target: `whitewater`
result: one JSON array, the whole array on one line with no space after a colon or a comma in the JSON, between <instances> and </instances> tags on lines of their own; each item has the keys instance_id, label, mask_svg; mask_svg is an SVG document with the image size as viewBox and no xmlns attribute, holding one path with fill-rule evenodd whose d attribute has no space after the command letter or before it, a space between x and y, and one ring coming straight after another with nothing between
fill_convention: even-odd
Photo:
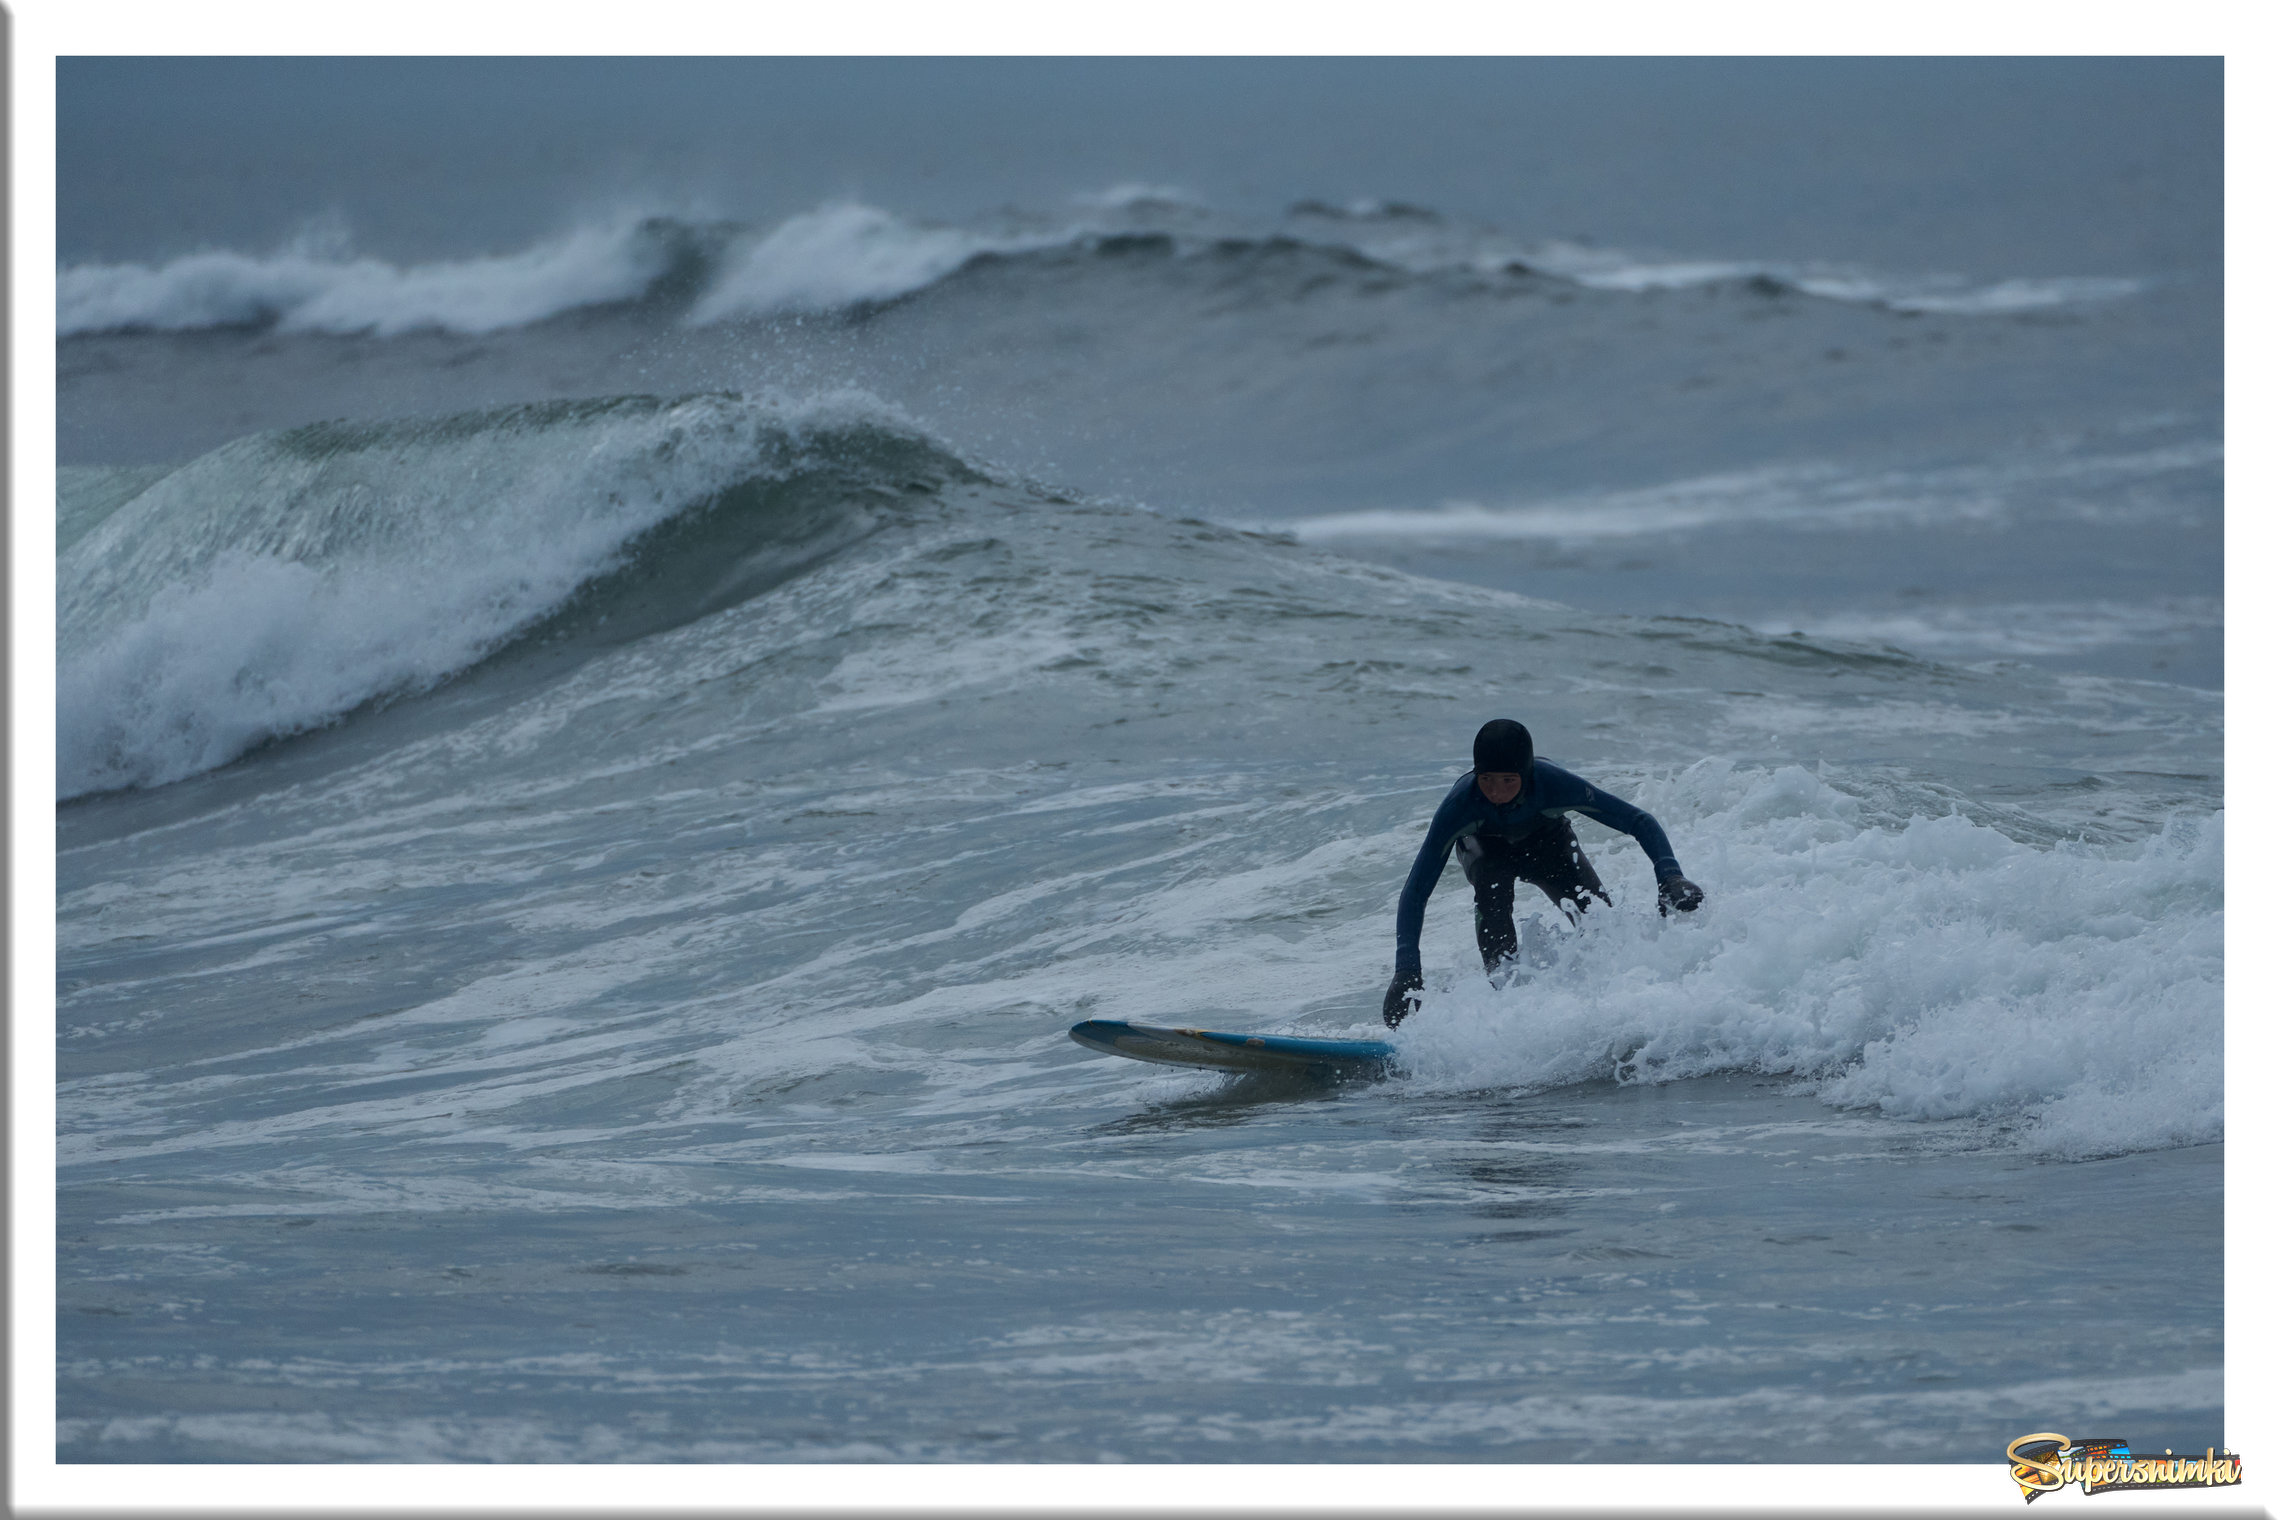
<instances>
[{"instance_id":1,"label":"whitewater","mask_svg":"<svg viewBox=\"0 0 2280 1520\"><path fill-rule=\"evenodd\" d=\"M1635 251L1396 196L1224 206L1166 174L945 219L847 195L732 217L655 204L540 227L517 244L374 253L341 234L67 257L59 270L57 566L58 1459L73 1462L1707 1462L1819 1460L1991 1463L2023 1431L2100 1427L2149 1450L2222 1439L2224 994L2222 435L2214 284L2180 267L1918 268L1769 251ZM1577 821L1614 903L1575 922L1525 899L1530 963L1492 984L1454 871L1427 910L1423 1007L1390 1035L1378 1021L1402 879L1482 720L1520 718L1543 756L1654 813L1707 905L1666 918L1632 840ZM1087 1018L1393 1041L1383 1080L1319 1084L1172 1071L1087 1053L1065 1031Z\"/></svg>"}]
</instances>

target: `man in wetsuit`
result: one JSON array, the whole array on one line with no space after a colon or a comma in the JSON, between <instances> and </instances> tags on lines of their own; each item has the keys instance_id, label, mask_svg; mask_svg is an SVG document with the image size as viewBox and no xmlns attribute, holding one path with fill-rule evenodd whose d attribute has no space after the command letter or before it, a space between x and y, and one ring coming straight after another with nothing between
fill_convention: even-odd
<instances>
[{"instance_id":1,"label":"man in wetsuit","mask_svg":"<svg viewBox=\"0 0 2280 1520\"><path fill-rule=\"evenodd\" d=\"M1460 778L1439 806L1410 872L1397 911L1396 970L1384 1000L1383 1019L1391 1027L1415 1010L1423 982L1419 945L1425 907L1453 849L1474 891L1476 939L1486 968L1494 975L1519 949L1513 917L1514 883L1522 879L1538 887L1573 920L1593 900L1611 902L1565 815L1577 812L1634 837L1651 859L1658 881L1659 910L1690 912L1702 905L1703 892L1683 876L1664 831L1652 815L1535 756L1528 729L1511 719L1496 719L1481 727L1474 741L1474 770Z\"/></svg>"}]
</instances>

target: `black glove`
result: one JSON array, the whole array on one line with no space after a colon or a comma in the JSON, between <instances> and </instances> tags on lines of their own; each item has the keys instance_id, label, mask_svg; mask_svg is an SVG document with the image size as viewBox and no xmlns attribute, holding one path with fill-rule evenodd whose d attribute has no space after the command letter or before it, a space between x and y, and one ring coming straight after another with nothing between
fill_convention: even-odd
<instances>
[{"instance_id":1,"label":"black glove","mask_svg":"<svg viewBox=\"0 0 2280 1520\"><path fill-rule=\"evenodd\" d=\"M1683 876L1674 876L1660 881L1658 909L1666 917L1673 907L1682 912L1693 912L1703 903L1704 895L1701 889Z\"/></svg>"},{"instance_id":2,"label":"black glove","mask_svg":"<svg viewBox=\"0 0 2280 1520\"><path fill-rule=\"evenodd\" d=\"M1385 995L1383 1006L1383 1020L1389 1028L1396 1027L1418 1007L1420 1000L1417 996L1423 985L1422 974L1397 972Z\"/></svg>"}]
</instances>

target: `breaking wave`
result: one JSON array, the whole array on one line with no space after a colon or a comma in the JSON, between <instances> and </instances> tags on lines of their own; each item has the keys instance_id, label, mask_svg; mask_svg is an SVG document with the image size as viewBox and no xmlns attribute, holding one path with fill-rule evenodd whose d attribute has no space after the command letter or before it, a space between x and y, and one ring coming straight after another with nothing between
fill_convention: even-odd
<instances>
[{"instance_id":1,"label":"breaking wave","mask_svg":"<svg viewBox=\"0 0 2280 1520\"><path fill-rule=\"evenodd\" d=\"M1917 313L1990 316L2115 300L2147 288L2144 280L2105 277L2003 278L1989 282L1944 275L1906 276L1789 263L1656 257L1564 241L1530 241L1402 203L1303 201L1267 222L1220 217L1174 188L1128 183L1079 198L1050 216L1010 214L975 225L928 224L853 200L824 204L764 229L728 222L699 223L663 215L619 215L505 253L413 263L395 263L308 238L270 254L205 249L162 263L87 263L58 270L58 335L251 327L301 333L396 335L424 329L476 335L536 323L579 308L673 297L695 325L859 309L923 292L979 259L1064 251L1117 253L1137 234L1183 256L1293 243L1415 277L1550 278L1593 290L1634 294L1725 285Z\"/></svg>"},{"instance_id":2,"label":"breaking wave","mask_svg":"<svg viewBox=\"0 0 2280 1520\"><path fill-rule=\"evenodd\" d=\"M223 764L263 741L323 725L366 703L431 687L572 607L580 593L633 562L646 584L620 590L618 637L697 616L750 594L864 530L868 515L901 491L927 488L966 469L880 404L855 394L797 404L715 395L548 403L426 421L320 425L246 438L142 485L61 553L58 568L58 795L161 784Z\"/></svg>"},{"instance_id":3,"label":"breaking wave","mask_svg":"<svg viewBox=\"0 0 2280 1520\"><path fill-rule=\"evenodd\" d=\"M225 250L200 251L159 265L132 263L78 265L58 271L58 334L62 335L120 330L182 331L234 327L271 327L288 332L394 335L422 329L478 334L527 325L581 307L639 298L697 254L704 229L648 218L624 219L579 229L509 254L405 265L299 245L263 257Z\"/></svg>"}]
</instances>

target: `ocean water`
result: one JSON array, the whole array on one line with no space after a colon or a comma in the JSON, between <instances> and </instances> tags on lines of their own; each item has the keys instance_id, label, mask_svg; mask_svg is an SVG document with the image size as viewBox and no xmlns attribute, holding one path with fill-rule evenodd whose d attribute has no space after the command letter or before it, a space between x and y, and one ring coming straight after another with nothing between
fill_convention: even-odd
<instances>
[{"instance_id":1,"label":"ocean water","mask_svg":"<svg viewBox=\"0 0 2280 1520\"><path fill-rule=\"evenodd\" d=\"M1992 1463L2018 1433L2096 1425L2147 1449L2223 1440L2223 418L2214 64L1629 65L630 64L599 116L589 65L78 60L63 69L57 538L59 1458L68 1462L746 1461L1789 1462L1801 1427L1843 1460ZM1350 1036L1375 1031L1398 891L1429 814L1488 716L1522 718L1544 754L1655 812L1708 905L1666 920L1630 840L1578 825L1616 901L1575 926L1537 907L1537 965L1492 987L1453 873L1426 918L1427 996L1385 1081L1317 1086L1173 1072L1088 1054L1064 1035L1085 1017ZM1904 129L1928 115L1975 134L1944 155ZM278 121L323 122L325 148L280 155ZM1648 144L1618 106L1694 131ZM410 90L436 107L408 128L381 108Z\"/></svg>"}]
</instances>

